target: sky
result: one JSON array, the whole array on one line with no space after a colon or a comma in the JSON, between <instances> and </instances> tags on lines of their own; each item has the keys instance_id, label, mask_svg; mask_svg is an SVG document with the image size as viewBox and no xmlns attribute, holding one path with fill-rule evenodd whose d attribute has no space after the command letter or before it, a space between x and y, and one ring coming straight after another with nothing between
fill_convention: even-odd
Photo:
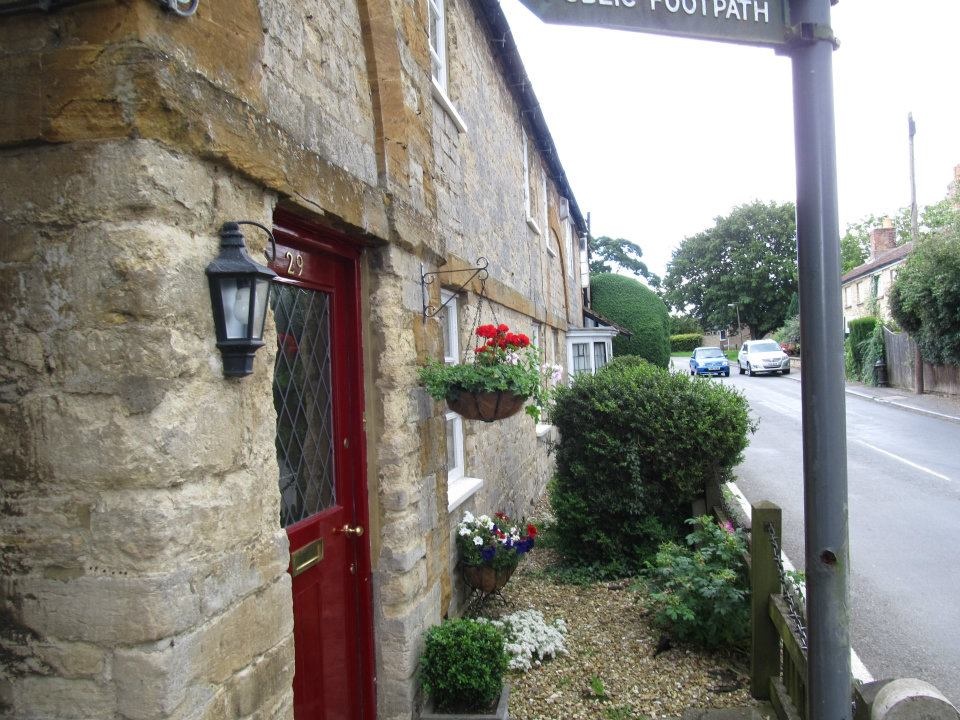
<instances>
[{"instance_id":1,"label":"sky","mask_svg":"<svg viewBox=\"0 0 960 720\"><path fill-rule=\"evenodd\" d=\"M614 30L544 24L516 0L501 1L580 210L591 215L592 235L627 238L640 245L649 268L661 275L680 241L712 226L715 218L753 200L791 202L796 198L791 61L770 49ZM832 27L841 44L833 56L840 231L868 215L893 215L910 203L908 112L916 121L915 154L917 198L920 209L944 199L960 159L960 101L957 45L960 40L960 0L841 0L832 10Z\"/></svg>"}]
</instances>

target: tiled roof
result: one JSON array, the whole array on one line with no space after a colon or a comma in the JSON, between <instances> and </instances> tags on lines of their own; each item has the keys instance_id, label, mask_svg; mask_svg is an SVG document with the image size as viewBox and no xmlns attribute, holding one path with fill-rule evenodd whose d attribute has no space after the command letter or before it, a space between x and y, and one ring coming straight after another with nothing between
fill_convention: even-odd
<instances>
[{"instance_id":1,"label":"tiled roof","mask_svg":"<svg viewBox=\"0 0 960 720\"><path fill-rule=\"evenodd\" d=\"M914 242L908 242L903 245L882 253L868 262L854 268L841 276L841 284L845 284L864 276L869 275L876 271L888 266L898 264L912 252L914 246Z\"/></svg>"}]
</instances>

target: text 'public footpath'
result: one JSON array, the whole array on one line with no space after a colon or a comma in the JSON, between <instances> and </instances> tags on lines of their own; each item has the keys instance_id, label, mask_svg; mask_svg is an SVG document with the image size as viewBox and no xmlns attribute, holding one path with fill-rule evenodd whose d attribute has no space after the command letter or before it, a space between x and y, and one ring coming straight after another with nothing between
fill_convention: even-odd
<instances>
[{"instance_id":1,"label":"text 'public footpath'","mask_svg":"<svg viewBox=\"0 0 960 720\"><path fill-rule=\"evenodd\" d=\"M699 15L716 19L748 21L760 23L770 23L770 17L768 0L567 0L568 3L579 3L585 5L595 5L632 8L639 3L649 2L650 12L662 12L674 14Z\"/></svg>"}]
</instances>

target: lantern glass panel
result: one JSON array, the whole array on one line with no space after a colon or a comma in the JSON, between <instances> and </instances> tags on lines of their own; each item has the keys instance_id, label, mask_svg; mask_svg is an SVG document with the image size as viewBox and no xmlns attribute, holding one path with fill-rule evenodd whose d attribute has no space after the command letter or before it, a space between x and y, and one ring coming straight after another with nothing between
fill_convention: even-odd
<instances>
[{"instance_id":1,"label":"lantern glass panel","mask_svg":"<svg viewBox=\"0 0 960 720\"><path fill-rule=\"evenodd\" d=\"M262 339L266 313L266 309L270 287L270 279L266 278L258 278L256 281L256 290L253 323L253 333L252 337L255 339Z\"/></svg>"},{"instance_id":2,"label":"lantern glass panel","mask_svg":"<svg viewBox=\"0 0 960 720\"><path fill-rule=\"evenodd\" d=\"M240 339L248 337L248 326L250 307L250 290L252 282L250 278L244 278L222 277L220 281L221 296L224 314L226 339Z\"/></svg>"}]
</instances>

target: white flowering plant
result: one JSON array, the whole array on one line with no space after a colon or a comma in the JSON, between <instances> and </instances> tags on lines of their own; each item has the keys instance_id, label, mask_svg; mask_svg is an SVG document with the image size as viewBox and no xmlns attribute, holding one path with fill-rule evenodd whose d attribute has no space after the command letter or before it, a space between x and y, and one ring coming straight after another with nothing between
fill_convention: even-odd
<instances>
[{"instance_id":1,"label":"white flowering plant","mask_svg":"<svg viewBox=\"0 0 960 720\"><path fill-rule=\"evenodd\" d=\"M488 565L497 570L517 566L520 556L533 549L537 532L536 525L522 521L515 523L509 516L502 512L495 513L493 517L486 515L475 516L467 510L458 526L457 535L457 544L462 562L472 566Z\"/></svg>"},{"instance_id":2,"label":"white flowering plant","mask_svg":"<svg viewBox=\"0 0 960 720\"><path fill-rule=\"evenodd\" d=\"M559 618L548 624L540 611L529 609L516 612L497 620L488 620L480 618L480 622L488 622L502 631L505 638L505 649L510 657L509 668L526 672L535 664L539 665L543 661L567 653L565 638L567 630L565 620Z\"/></svg>"}]
</instances>

